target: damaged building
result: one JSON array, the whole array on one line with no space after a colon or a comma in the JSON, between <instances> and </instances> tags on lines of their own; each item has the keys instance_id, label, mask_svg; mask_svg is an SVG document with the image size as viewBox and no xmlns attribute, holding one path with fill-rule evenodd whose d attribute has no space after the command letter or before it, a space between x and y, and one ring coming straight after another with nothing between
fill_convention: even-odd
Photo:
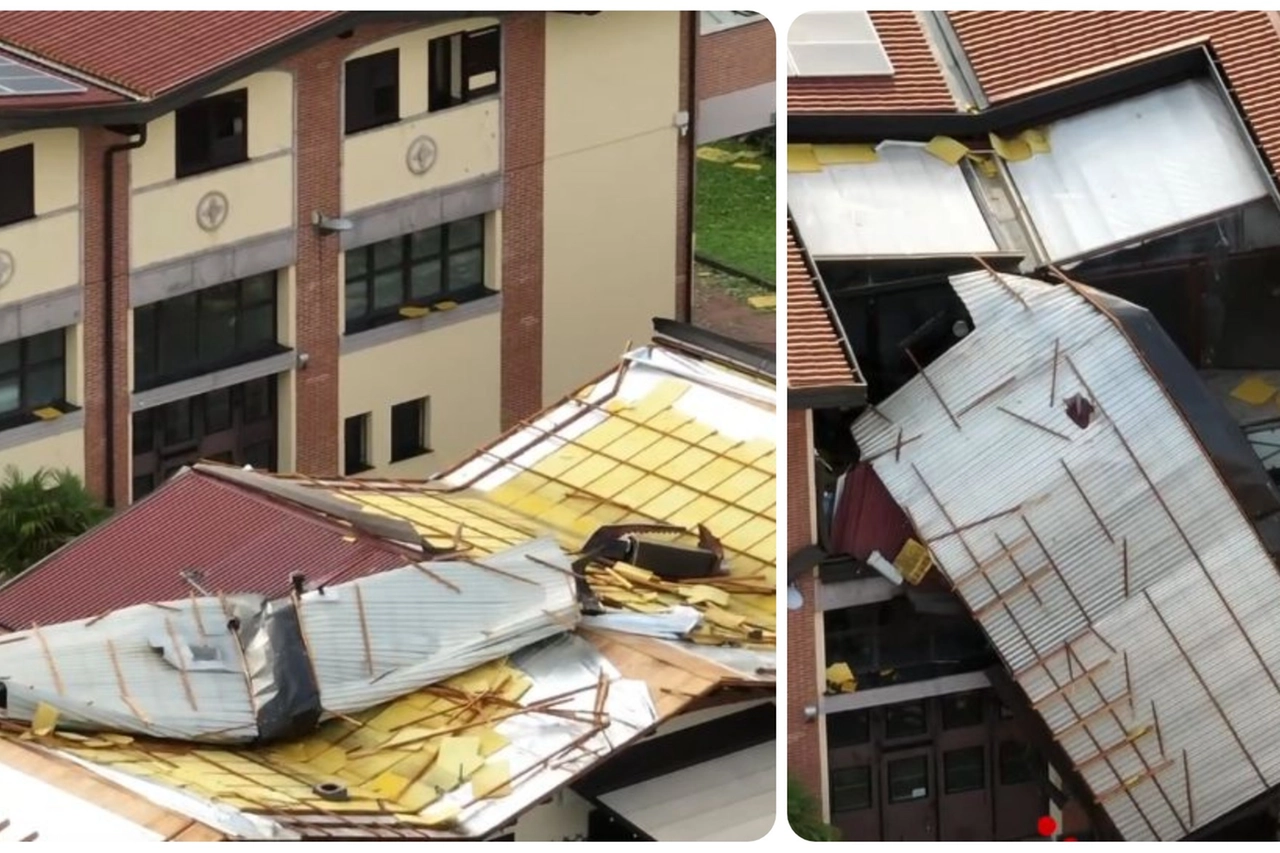
<instances>
[{"instance_id":1,"label":"damaged building","mask_svg":"<svg viewBox=\"0 0 1280 853\"><path fill-rule=\"evenodd\" d=\"M810 395L802 456L788 460L810 483L811 527L788 539L789 608L802 617L789 671L789 767L822 801L825 816L849 840L1008 840L1040 837L1039 817L1053 816L1062 837L1135 840L1274 837L1277 772L1267 735L1279 662L1264 614L1275 591L1275 469L1280 466L1276 265L1280 226L1275 175L1280 139L1269 81L1280 68L1280 36L1267 12L877 12L805 14L789 32L788 206L795 259L788 286L826 307L824 341L865 384L865 398Z\"/></svg>"},{"instance_id":2,"label":"damaged building","mask_svg":"<svg viewBox=\"0 0 1280 853\"><path fill-rule=\"evenodd\" d=\"M629 353L619 366L432 480L316 479L204 462L188 467L150 495L0 588L1 780L40 792L0 806L1 838L159 840L755 840L772 826L775 800L775 464L773 367L766 357L681 325L659 320L654 343Z\"/></svg>"}]
</instances>

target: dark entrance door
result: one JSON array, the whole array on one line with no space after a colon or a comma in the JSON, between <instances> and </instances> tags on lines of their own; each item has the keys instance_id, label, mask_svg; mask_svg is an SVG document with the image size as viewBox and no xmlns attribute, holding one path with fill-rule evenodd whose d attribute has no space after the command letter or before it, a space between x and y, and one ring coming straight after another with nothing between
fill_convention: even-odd
<instances>
[{"instance_id":1,"label":"dark entrance door","mask_svg":"<svg viewBox=\"0 0 1280 853\"><path fill-rule=\"evenodd\" d=\"M933 759L933 750L927 746L909 749L886 751L882 768L882 789L885 793L882 809L885 841L939 841L936 813L936 772Z\"/></svg>"},{"instance_id":2,"label":"dark entrance door","mask_svg":"<svg viewBox=\"0 0 1280 853\"><path fill-rule=\"evenodd\" d=\"M990 694L984 691L947 695L938 700L941 727L937 738L939 759L941 763L939 778L939 812L942 839L952 841L990 840L993 836L990 747L990 718L994 715L990 706Z\"/></svg>"}]
</instances>

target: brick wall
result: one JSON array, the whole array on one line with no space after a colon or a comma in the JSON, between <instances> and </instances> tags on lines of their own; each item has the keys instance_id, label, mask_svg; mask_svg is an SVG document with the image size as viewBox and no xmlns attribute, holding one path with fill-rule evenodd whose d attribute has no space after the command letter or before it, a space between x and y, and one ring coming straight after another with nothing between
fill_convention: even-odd
<instances>
[{"instance_id":1,"label":"brick wall","mask_svg":"<svg viewBox=\"0 0 1280 853\"><path fill-rule=\"evenodd\" d=\"M675 307L677 320L688 322L691 316L691 278L692 270L691 247L690 194L694 191L689 172L695 136L690 133L677 138L678 151L677 155L676 228L676 257L675 280L676 294ZM679 107L691 116L695 114L694 100L690 91L690 66L695 60L691 37L698 24L698 12L683 12L681 16L679 75Z\"/></svg>"},{"instance_id":2,"label":"brick wall","mask_svg":"<svg viewBox=\"0 0 1280 853\"><path fill-rule=\"evenodd\" d=\"M801 609L787 612L787 765L790 773L821 801L823 786L820 722L805 720L804 707L818 703L817 649L815 645L816 581L810 572L795 582L805 602ZM811 439L808 427L810 412L789 410L787 416L787 555L812 543L812 501L810 490Z\"/></svg>"},{"instance_id":3,"label":"brick wall","mask_svg":"<svg viewBox=\"0 0 1280 853\"><path fill-rule=\"evenodd\" d=\"M512 13L504 19L503 49L504 127L503 156L504 201L502 217L502 310L501 425L504 430L542 409L543 263L543 198L545 134L546 13Z\"/></svg>"},{"instance_id":4,"label":"brick wall","mask_svg":"<svg viewBox=\"0 0 1280 853\"><path fill-rule=\"evenodd\" d=\"M776 76L776 35L772 25L767 19L699 37L697 52L697 93L699 100L721 95L774 81Z\"/></svg>"}]
</instances>

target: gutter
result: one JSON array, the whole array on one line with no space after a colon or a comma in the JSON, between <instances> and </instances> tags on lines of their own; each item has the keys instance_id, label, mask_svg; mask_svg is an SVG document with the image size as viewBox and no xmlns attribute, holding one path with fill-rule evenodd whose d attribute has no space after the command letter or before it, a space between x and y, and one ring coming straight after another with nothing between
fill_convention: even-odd
<instances>
[{"instance_id":1,"label":"gutter","mask_svg":"<svg viewBox=\"0 0 1280 853\"><path fill-rule=\"evenodd\" d=\"M105 394L105 429L106 449L105 472L106 476L105 505L109 508L115 507L115 383L116 366L114 355L116 317L114 309L115 278L114 274L115 252L114 248L115 226L114 203L115 192L114 165L117 154L141 148L147 141L147 124L107 128L114 132L133 138L129 141L108 146L103 155L103 237L104 241L103 262L103 362L107 370Z\"/></svg>"},{"instance_id":2,"label":"gutter","mask_svg":"<svg viewBox=\"0 0 1280 853\"><path fill-rule=\"evenodd\" d=\"M686 181L687 191L685 202L687 230L683 238L687 245L686 278L682 303L684 316L677 318L683 322L692 322L694 291L696 251L696 229L695 225L696 205L697 150L696 138L697 116L699 101L697 91L697 52L699 37L698 12L683 12L687 27L688 68L687 73L687 99L688 121L685 131L685 143L688 148Z\"/></svg>"}]
</instances>

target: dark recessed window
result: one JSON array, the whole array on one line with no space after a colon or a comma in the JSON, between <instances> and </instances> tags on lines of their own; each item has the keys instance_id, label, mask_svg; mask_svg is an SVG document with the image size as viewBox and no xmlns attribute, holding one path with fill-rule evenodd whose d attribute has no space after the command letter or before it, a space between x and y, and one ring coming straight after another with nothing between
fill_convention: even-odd
<instances>
[{"instance_id":1,"label":"dark recessed window","mask_svg":"<svg viewBox=\"0 0 1280 853\"><path fill-rule=\"evenodd\" d=\"M369 447L370 421L371 417L370 412L344 419L344 473L350 476L367 470L371 467Z\"/></svg>"},{"instance_id":2,"label":"dark recessed window","mask_svg":"<svg viewBox=\"0 0 1280 853\"><path fill-rule=\"evenodd\" d=\"M952 794L984 789L985 785L985 752L982 746L946 751L943 756L944 790L946 794Z\"/></svg>"},{"instance_id":3,"label":"dark recessed window","mask_svg":"<svg viewBox=\"0 0 1280 853\"><path fill-rule=\"evenodd\" d=\"M870 739L870 713L865 710L843 712L826 714L826 729L828 745L832 747L849 746L868 743Z\"/></svg>"},{"instance_id":4,"label":"dark recessed window","mask_svg":"<svg viewBox=\"0 0 1280 853\"><path fill-rule=\"evenodd\" d=\"M393 406L391 412L392 429L391 442L391 461L396 462L429 452L428 434L430 398L422 398L401 403Z\"/></svg>"},{"instance_id":5,"label":"dark recessed window","mask_svg":"<svg viewBox=\"0 0 1280 853\"><path fill-rule=\"evenodd\" d=\"M34 218L34 145L30 144L0 151L0 216L0 227Z\"/></svg>"},{"instance_id":6,"label":"dark recessed window","mask_svg":"<svg viewBox=\"0 0 1280 853\"><path fill-rule=\"evenodd\" d=\"M872 804L872 776L870 767L866 766L835 768L831 769L829 774L830 806L833 813L855 811L870 808Z\"/></svg>"},{"instance_id":7,"label":"dark recessed window","mask_svg":"<svg viewBox=\"0 0 1280 853\"><path fill-rule=\"evenodd\" d=\"M916 756L887 762L888 798L890 803L904 803L927 798L929 793L929 770L927 756Z\"/></svg>"},{"instance_id":8,"label":"dark recessed window","mask_svg":"<svg viewBox=\"0 0 1280 853\"><path fill-rule=\"evenodd\" d=\"M406 308L420 308L448 301L463 302L486 295L484 261L484 216L477 216L348 251L345 256L345 305L346 331L350 333L402 319Z\"/></svg>"},{"instance_id":9,"label":"dark recessed window","mask_svg":"<svg viewBox=\"0 0 1280 853\"><path fill-rule=\"evenodd\" d=\"M32 413L47 408L57 408L60 412L65 405L65 382L66 376L65 347L66 331L61 329L0 344L0 425L12 426L27 421Z\"/></svg>"},{"instance_id":10,"label":"dark recessed window","mask_svg":"<svg viewBox=\"0 0 1280 853\"><path fill-rule=\"evenodd\" d=\"M948 730L981 725L984 720L984 700L985 694L980 691L946 696L941 699L943 728Z\"/></svg>"},{"instance_id":11,"label":"dark recessed window","mask_svg":"<svg viewBox=\"0 0 1280 853\"><path fill-rule=\"evenodd\" d=\"M928 731L925 703L918 702L885 707L885 737L890 740L927 735Z\"/></svg>"},{"instance_id":12,"label":"dark recessed window","mask_svg":"<svg viewBox=\"0 0 1280 853\"><path fill-rule=\"evenodd\" d=\"M202 99L176 111L176 173L178 177L190 176L243 162L248 159L247 144L248 92L246 88Z\"/></svg>"},{"instance_id":13,"label":"dark recessed window","mask_svg":"<svg viewBox=\"0 0 1280 853\"><path fill-rule=\"evenodd\" d=\"M399 107L399 51L394 49L348 61L345 66L345 133L349 134L397 122L400 118Z\"/></svg>"},{"instance_id":14,"label":"dark recessed window","mask_svg":"<svg viewBox=\"0 0 1280 853\"><path fill-rule=\"evenodd\" d=\"M1043 774L1043 764L1037 752L1029 745L1016 741L1002 741L999 745L999 755L1000 781L1002 785L1012 785L1033 782Z\"/></svg>"},{"instance_id":15,"label":"dark recessed window","mask_svg":"<svg viewBox=\"0 0 1280 853\"><path fill-rule=\"evenodd\" d=\"M501 30L495 26L486 29L452 34L429 41L429 111L436 111L448 108L495 93L500 89Z\"/></svg>"},{"instance_id":16,"label":"dark recessed window","mask_svg":"<svg viewBox=\"0 0 1280 853\"><path fill-rule=\"evenodd\" d=\"M279 350L276 338L276 274L272 272L219 285L140 307L134 310L134 355L135 389L149 388L263 357Z\"/></svg>"}]
</instances>

